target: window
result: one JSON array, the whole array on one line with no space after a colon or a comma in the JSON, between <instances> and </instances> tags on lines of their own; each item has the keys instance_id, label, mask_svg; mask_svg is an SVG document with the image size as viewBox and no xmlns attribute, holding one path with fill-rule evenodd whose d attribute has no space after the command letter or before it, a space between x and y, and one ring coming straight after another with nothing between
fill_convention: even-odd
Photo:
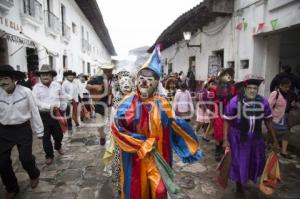
<instances>
[{"instance_id":1,"label":"window","mask_svg":"<svg viewBox=\"0 0 300 199\"><path fill-rule=\"evenodd\" d=\"M87 66L87 72L90 76L91 72L90 63L88 61Z\"/></svg>"},{"instance_id":2,"label":"window","mask_svg":"<svg viewBox=\"0 0 300 199\"><path fill-rule=\"evenodd\" d=\"M190 58L189 56L189 67L188 71L193 71L191 72L195 73L196 61L196 57L195 56L191 56Z\"/></svg>"},{"instance_id":3,"label":"window","mask_svg":"<svg viewBox=\"0 0 300 199\"><path fill-rule=\"evenodd\" d=\"M62 36L65 36L66 35L65 24L65 7L62 3L61 6L61 12L62 26Z\"/></svg>"},{"instance_id":4,"label":"window","mask_svg":"<svg viewBox=\"0 0 300 199\"><path fill-rule=\"evenodd\" d=\"M68 62L67 56L65 55L63 55L63 69L64 71L68 70L68 66L66 65L68 65L67 61Z\"/></svg>"},{"instance_id":5,"label":"window","mask_svg":"<svg viewBox=\"0 0 300 199\"><path fill-rule=\"evenodd\" d=\"M52 55L49 55L49 64L52 70L54 67L53 68L54 63L54 59Z\"/></svg>"},{"instance_id":6,"label":"window","mask_svg":"<svg viewBox=\"0 0 300 199\"><path fill-rule=\"evenodd\" d=\"M235 62L233 61L228 61L227 64L227 68L233 68L234 70L235 66Z\"/></svg>"},{"instance_id":7,"label":"window","mask_svg":"<svg viewBox=\"0 0 300 199\"><path fill-rule=\"evenodd\" d=\"M34 9L33 2L29 0L23 0L24 9L24 13L30 15L30 16L34 16Z\"/></svg>"},{"instance_id":8,"label":"window","mask_svg":"<svg viewBox=\"0 0 300 199\"><path fill-rule=\"evenodd\" d=\"M86 37L88 42L89 42L89 32L85 32L88 33L86 35L88 36Z\"/></svg>"},{"instance_id":9,"label":"window","mask_svg":"<svg viewBox=\"0 0 300 199\"><path fill-rule=\"evenodd\" d=\"M240 68L243 69L248 69L249 67L249 59L244 59L246 60L241 60L240 63Z\"/></svg>"},{"instance_id":10,"label":"window","mask_svg":"<svg viewBox=\"0 0 300 199\"><path fill-rule=\"evenodd\" d=\"M52 0L47 0L47 7L48 11L52 12Z\"/></svg>"},{"instance_id":11,"label":"window","mask_svg":"<svg viewBox=\"0 0 300 199\"><path fill-rule=\"evenodd\" d=\"M82 61L82 69L84 70L82 70L85 75L86 70L85 72L85 61Z\"/></svg>"},{"instance_id":12,"label":"window","mask_svg":"<svg viewBox=\"0 0 300 199\"><path fill-rule=\"evenodd\" d=\"M83 40L84 38L84 26L81 26L81 36Z\"/></svg>"},{"instance_id":13,"label":"window","mask_svg":"<svg viewBox=\"0 0 300 199\"><path fill-rule=\"evenodd\" d=\"M77 32L77 26L73 21L72 23L72 31L75 35Z\"/></svg>"},{"instance_id":14,"label":"window","mask_svg":"<svg viewBox=\"0 0 300 199\"><path fill-rule=\"evenodd\" d=\"M168 63L168 74L172 73L173 69L172 71L172 63Z\"/></svg>"}]
</instances>

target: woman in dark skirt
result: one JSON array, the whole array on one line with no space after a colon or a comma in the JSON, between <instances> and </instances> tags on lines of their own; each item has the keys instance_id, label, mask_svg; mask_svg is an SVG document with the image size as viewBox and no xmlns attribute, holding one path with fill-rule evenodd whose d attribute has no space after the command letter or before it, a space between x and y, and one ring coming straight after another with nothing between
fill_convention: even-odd
<instances>
[{"instance_id":1,"label":"woman in dark skirt","mask_svg":"<svg viewBox=\"0 0 300 199\"><path fill-rule=\"evenodd\" d=\"M270 106L267 100L258 94L258 86L262 83L263 79L256 77L252 75L245 78L245 80L239 84L243 84L244 90L244 94L241 94L232 98L226 108L224 119L224 147L230 147L232 160L230 169L229 178L235 182L237 186L236 192L238 197L245 198L245 193L243 187L249 180L253 181L255 183L262 173L265 165L265 144L262 135L262 122L264 121L268 130L271 134L274 142L274 149L278 150L279 146L272 126L272 115Z\"/></svg>"}]
</instances>

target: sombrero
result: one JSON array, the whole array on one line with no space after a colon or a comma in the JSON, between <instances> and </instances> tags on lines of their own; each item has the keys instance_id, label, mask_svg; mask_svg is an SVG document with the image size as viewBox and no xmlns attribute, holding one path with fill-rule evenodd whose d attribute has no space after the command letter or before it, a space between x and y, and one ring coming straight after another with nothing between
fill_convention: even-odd
<instances>
[{"instance_id":1,"label":"sombrero","mask_svg":"<svg viewBox=\"0 0 300 199\"><path fill-rule=\"evenodd\" d=\"M12 66L8 65L0 65L0 76L7 76L11 77L16 80L20 80L25 78L25 73L24 73L20 71L16 71Z\"/></svg>"},{"instance_id":2,"label":"sombrero","mask_svg":"<svg viewBox=\"0 0 300 199\"><path fill-rule=\"evenodd\" d=\"M243 81L236 82L235 85L238 88L244 87L248 85L253 85L260 86L260 85L264 80L264 78L253 74L249 74L245 76Z\"/></svg>"},{"instance_id":3,"label":"sombrero","mask_svg":"<svg viewBox=\"0 0 300 199\"><path fill-rule=\"evenodd\" d=\"M70 76L68 75L76 76L76 72L75 72L71 70L68 70L64 72L63 75L64 76Z\"/></svg>"},{"instance_id":4,"label":"sombrero","mask_svg":"<svg viewBox=\"0 0 300 199\"><path fill-rule=\"evenodd\" d=\"M56 71L52 69L50 65L45 64L43 65L42 65L40 70L35 72L35 74L39 76L40 74L44 74L49 73L54 77L58 74L57 73Z\"/></svg>"}]
</instances>

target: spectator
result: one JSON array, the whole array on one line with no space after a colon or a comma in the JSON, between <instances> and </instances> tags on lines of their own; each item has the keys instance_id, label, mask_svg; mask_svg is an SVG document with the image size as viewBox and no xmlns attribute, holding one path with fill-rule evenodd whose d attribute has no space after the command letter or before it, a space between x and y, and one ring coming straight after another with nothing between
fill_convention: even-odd
<instances>
[{"instance_id":1,"label":"spectator","mask_svg":"<svg viewBox=\"0 0 300 199\"><path fill-rule=\"evenodd\" d=\"M279 88L271 93L270 97L269 98L269 102L271 107L273 118L273 126L274 128L277 132L277 136L282 143L281 148L281 156L288 159L292 159L291 155L287 152L289 132L288 121L288 113L290 109L290 107L294 105L295 103L295 98L292 92L290 91L292 83L290 79L285 78L280 81Z\"/></svg>"},{"instance_id":2,"label":"spectator","mask_svg":"<svg viewBox=\"0 0 300 199\"><path fill-rule=\"evenodd\" d=\"M290 88L293 92L295 88L298 90L300 90L300 78L295 75L292 73L291 72L291 67L289 66L285 66L283 67L284 71L276 75L271 82L270 87L270 91L272 92L278 88L281 81L281 80L285 78L290 80L291 82L291 86Z\"/></svg>"},{"instance_id":3,"label":"spectator","mask_svg":"<svg viewBox=\"0 0 300 199\"><path fill-rule=\"evenodd\" d=\"M185 83L181 84L180 90L179 88L176 93L177 94L175 94L173 107L177 116L181 117L187 121L189 122L191 117L194 112L194 109L192 99L190 93L187 89L187 87Z\"/></svg>"}]
</instances>

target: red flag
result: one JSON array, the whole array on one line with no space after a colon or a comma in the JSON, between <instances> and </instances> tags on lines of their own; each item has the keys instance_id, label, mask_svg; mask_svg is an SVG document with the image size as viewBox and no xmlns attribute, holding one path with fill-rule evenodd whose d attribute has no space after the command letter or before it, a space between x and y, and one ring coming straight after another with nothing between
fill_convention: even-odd
<instances>
[{"instance_id":1,"label":"red flag","mask_svg":"<svg viewBox=\"0 0 300 199\"><path fill-rule=\"evenodd\" d=\"M65 133L68 129L68 127L66 119L60 112L58 109L54 109L53 112L55 116L58 121L63 133Z\"/></svg>"},{"instance_id":2,"label":"red flag","mask_svg":"<svg viewBox=\"0 0 300 199\"><path fill-rule=\"evenodd\" d=\"M264 27L265 27L265 23L263 22L264 23L259 23L258 25L257 32L263 31Z\"/></svg>"},{"instance_id":3,"label":"red flag","mask_svg":"<svg viewBox=\"0 0 300 199\"><path fill-rule=\"evenodd\" d=\"M237 23L236 29L240 31L241 30L242 30L243 23L241 21L238 25Z\"/></svg>"}]
</instances>

